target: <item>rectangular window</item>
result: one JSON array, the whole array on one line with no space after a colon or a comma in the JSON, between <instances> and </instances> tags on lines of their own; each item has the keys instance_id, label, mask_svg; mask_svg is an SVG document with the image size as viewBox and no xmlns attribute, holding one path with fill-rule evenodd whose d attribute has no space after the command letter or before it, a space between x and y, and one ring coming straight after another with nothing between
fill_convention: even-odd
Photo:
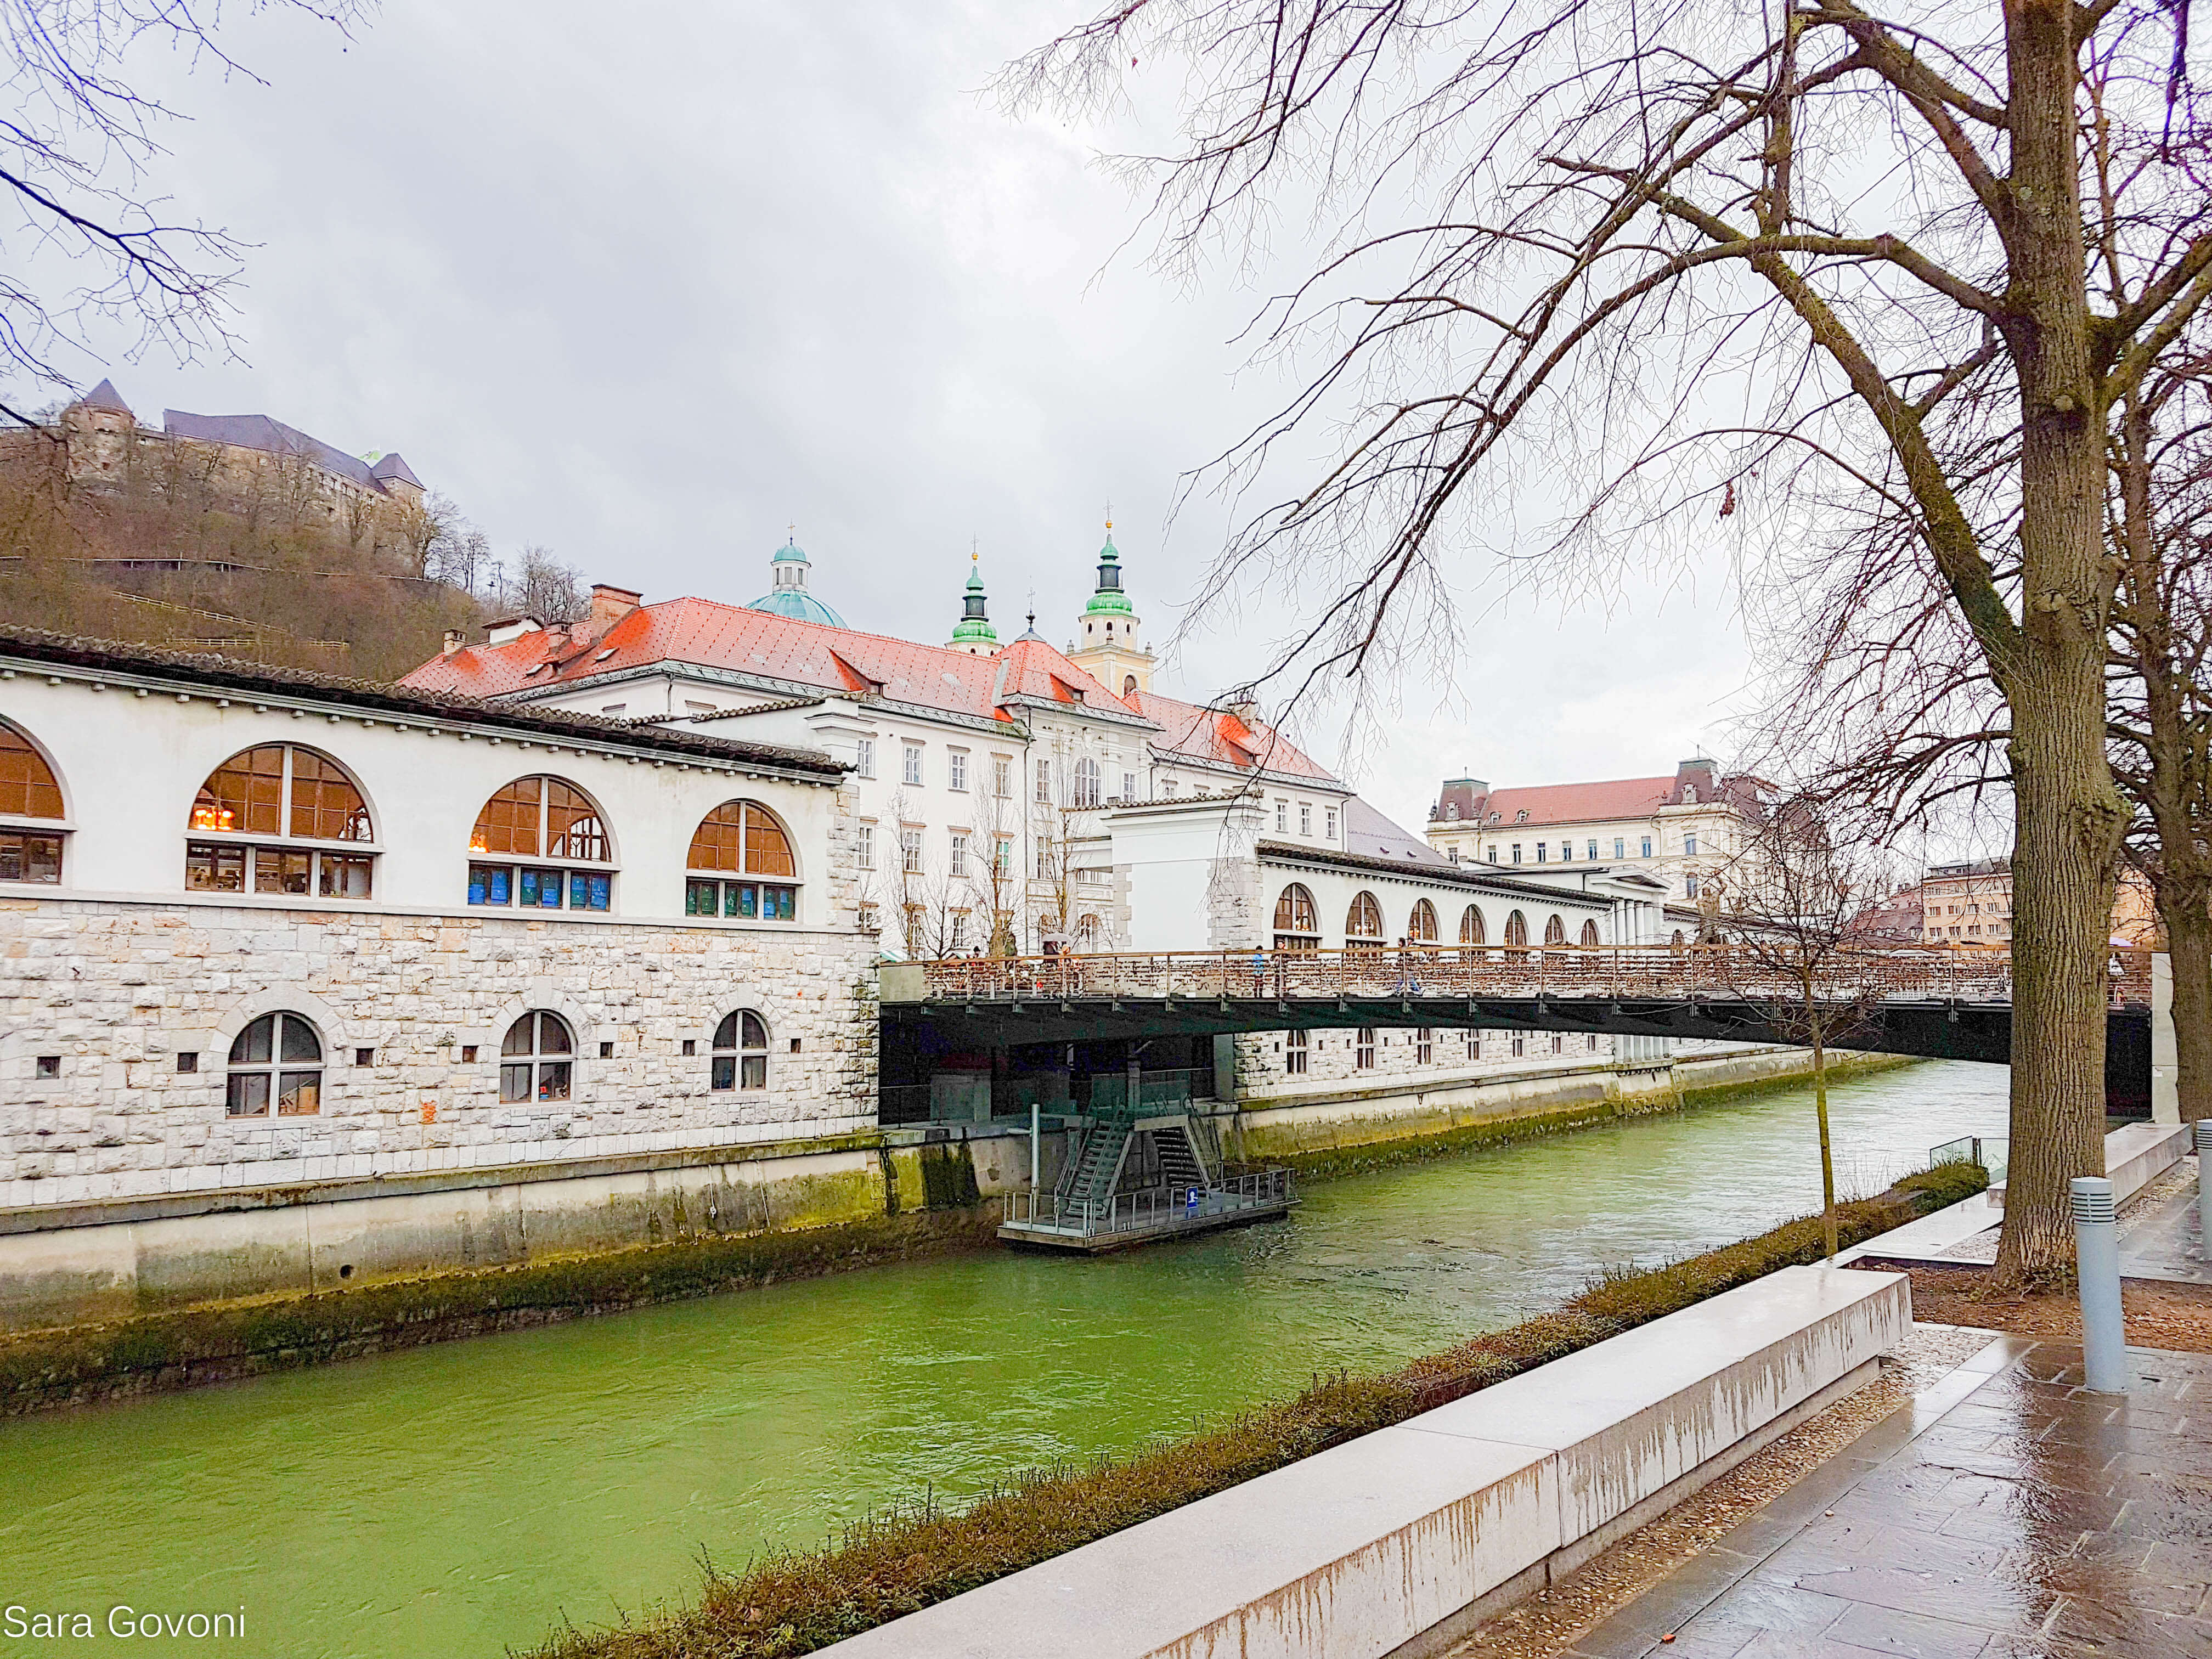
<instances>
[{"instance_id":1,"label":"rectangular window","mask_svg":"<svg viewBox=\"0 0 2212 1659\"><path fill-rule=\"evenodd\" d=\"M1035 801L1048 804L1050 800L1050 762L1047 759L1039 759L1036 764L1035 784Z\"/></svg>"},{"instance_id":2,"label":"rectangular window","mask_svg":"<svg viewBox=\"0 0 2212 1659\"><path fill-rule=\"evenodd\" d=\"M1164 779L1163 785L1163 793L1170 799L1177 795L1179 787L1179 781L1172 776Z\"/></svg>"},{"instance_id":3,"label":"rectangular window","mask_svg":"<svg viewBox=\"0 0 2212 1659\"><path fill-rule=\"evenodd\" d=\"M1525 1057L1525 1036L1520 1033L1514 1033L1510 1043L1510 1051L1513 1057Z\"/></svg>"},{"instance_id":4,"label":"rectangular window","mask_svg":"<svg viewBox=\"0 0 2212 1659\"><path fill-rule=\"evenodd\" d=\"M244 848L203 843L188 843L186 875L188 890L202 891L244 891L246 887L246 853Z\"/></svg>"},{"instance_id":5,"label":"rectangular window","mask_svg":"<svg viewBox=\"0 0 2212 1659\"><path fill-rule=\"evenodd\" d=\"M1278 799L1274 803L1275 831L1279 835L1287 834L1289 804L1286 800Z\"/></svg>"},{"instance_id":6,"label":"rectangular window","mask_svg":"<svg viewBox=\"0 0 2212 1659\"><path fill-rule=\"evenodd\" d=\"M1121 775L1121 799L1126 802L1133 802L1136 799L1137 784L1135 774L1125 771Z\"/></svg>"},{"instance_id":7,"label":"rectangular window","mask_svg":"<svg viewBox=\"0 0 2212 1659\"><path fill-rule=\"evenodd\" d=\"M1461 862L1461 849L1459 846L1454 845L1447 848L1447 854L1449 861L1454 864Z\"/></svg>"},{"instance_id":8,"label":"rectangular window","mask_svg":"<svg viewBox=\"0 0 2212 1659\"><path fill-rule=\"evenodd\" d=\"M968 874L967 859L969 837L967 834L956 832L951 835L948 873L951 878L964 879Z\"/></svg>"},{"instance_id":9,"label":"rectangular window","mask_svg":"<svg viewBox=\"0 0 2212 1659\"><path fill-rule=\"evenodd\" d=\"M1685 878L1685 890L1686 897L1694 899L1699 896L1699 878L1696 873L1688 873Z\"/></svg>"},{"instance_id":10,"label":"rectangular window","mask_svg":"<svg viewBox=\"0 0 2212 1659\"><path fill-rule=\"evenodd\" d=\"M1303 837L1310 837L1312 834L1312 807L1310 802L1300 802L1299 806L1299 835Z\"/></svg>"},{"instance_id":11,"label":"rectangular window","mask_svg":"<svg viewBox=\"0 0 2212 1659\"><path fill-rule=\"evenodd\" d=\"M526 908L559 908L562 902L563 883L562 872L556 870L542 870L526 867L520 871L517 890L519 905Z\"/></svg>"},{"instance_id":12,"label":"rectangular window","mask_svg":"<svg viewBox=\"0 0 2212 1659\"><path fill-rule=\"evenodd\" d=\"M1337 839L1338 825L1338 810L1334 806L1325 809L1325 830L1324 838L1333 842Z\"/></svg>"},{"instance_id":13,"label":"rectangular window","mask_svg":"<svg viewBox=\"0 0 2212 1659\"><path fill-rule=\"evenodd\" d=\"M864 870L875 869L875 824L865 822L857 826L856 842L856 857L858 867Z\"/></svg>"},{"instance_id":14,"label":"rectangular window","mask_svg":"<svg viewBox=\"0 0 2212 1659\"><path fill-rule=\"evenodd\" d=\"M1416 1033L1416 1060L1418 1064L1425 1065L1432 1063L1433 1054L1432 1033L1429 1028L1419 1028Z\"/></svg>"},{"instance_id":15,"label":"rectangular window","mask_svg":"<svg viewBox=\"0 0 2212 1659\"><path fill-rule=\"evenodd\" d=\"M1599 856L1598 842L1594 837L1587 842L1586 854L1588 861L1595 861Z\"/></svg>"},{"instance_id":16,"label":"rectangular window","mask_svg":"<svg viewBox=\"0 0 2212 1659\"><path fill-rule=\"evenodd\" d=\"M1563 1044L1564 1039L1562 1034L1554 1034L1552 1037L1552 1052L1556 1054L1564 1053Z\"/></svg>"},{"instance_id":17,"label":"rectangular window","mask_svg":"<svg viewBox=\"0 0 2212 1659\"><path fill-rule=\"evenodd\" d=\"M920 828L902 827L898 834L902 854L902 868L905 872L916 873L922 872L922 833Z\"/></svg>"},{"instance_id":18,"label":"rectangular window","mask_svg":"<svg viewBox=\"0 0 2212 1659\"><path fill-rule=\"evenodd\" d=\"M908 786L920 786L922 782L923 750L920 745L907 744L902 747L902 782Z\"/></svg>"},{"instance_id":19,"label":"rectangular window","mask_svg":"<svg viewBox=\"0 0 2212 1659\"><path fill-rule=\"evenodd\" d=\"M1623 860L1626 856L1625 848L1626 844L1625 838L1616 837L1613 842L1613 855L1615 860Z\"/></svg>"},{"instance_id":20,"label":"rectangular window","mask_svg":"<svg viewBox=\"0 0 2212 1659\"><path fill-rule=\"evenodd\" d=\"M686 882L685 915L714 916L720 914L720 884L711 880L691 879Z\"/></svg>"},{"instance_id":21,"label":"rectangular window","mask_svg":"<svg viewBox=\"0 0 2212 1659\"><path fill-rule=\"evenodd\" d=\"M1488 855L1488 861L1495 865L1498 860L1498 849L1496 844L1491 844L1487 850Z\"/></svg>"},{"instance_id":22,"label":"rectangular window","mask_svg":"<svg viewBox=\"0 0 2212 1659\"><path fill-rule=\"evenodd\" d=\"M366 900L373 895L373 860L366 856L319 854L318 858L318 891L321 896Z\"/></svg>"},{"instance_id":23,"label":"rectangular window","mask_svg":"<svg viewBox=\"0 0 2212 1659\"><path fill-rule=\"evenodd\" d=\"M1012 766L1011 758L1005 757L993 757L993 793L995 797L1004 799L1010 797L1012 793L1011 778Z\"/></svg>"},{"instance_id":24,"label":"rectangular window","mask_svg":"<svg viewBox=\"0 0 2212 1659\"><path fill-rule=\"evenodd\" d=\"M1009 836L999 836L995 842L993 874L1003 878L1010 875L1012 866L1012 839Z\"/></svg>"},{"instance_id":25,"label":"rectangular window","mask_svg":"<svg viewBox=\"0 0 2212 1659\"><path fill-rule=\"evenodd\" d=\"M1650 859L1652 855L1652 842L1650 837L1645 836L1641 839L1641 850L1640 856L1645 859Z\"/></svg>"},{"instance_id":26,"label":"rectangular window","mask_svg":"<svg viewBox=\"0 0 2212 1659\"><path fill-rule=\"evenodd\" d=\"M1686 834L1684 840L1684 852L1686 855L1695 856L1698 851L1698 837L1694 833Z\"/></svg>"},{"instance_id":27,"label":"rectangular window","mask_svg":"<svg viewBox=\"0 0 2212 1659\"><path fill-rule=\"evenodd\" d=\"M1376 1059L1376 1036L1374 1028L1358 1028L1355 1051L1355 1068L1359 1069L1373 1069Z\"/></svg>"},{"instance_id":28,"label":"rectangular window","mask_svg":"<svg viewBox=\"0 0 2212 1659\"><path fill-rule=\"evenodd\" d=\"M1479 1061L1481 1057L1480 1033L1476 1030L1469 1030L1466 1036L1467 1059L1470 1061Z\"/></svg>"},{"instance_id":29,"label":"rectangular window","mask_svg":"<svg viewBox=\"0 0 2212 1659\"><path fill-rule=\"evenodd\" d=\"M611 907L611 877L605 874L583 872L571 872L569 878L569 908L593 911L607 911Z\"/></svg>"},{"instance_id":30,"label":"rectangular window","mask_svg":"<svg viewBox=\"0 0 2212 1659\"><path fill-rule=\"evenodd\" d=\"M1285 1045L1285 1068L1286 1075L1304 1075L1308 1073L1310 1044L1308 1033L1303 1030L1293 1030L1286 1033Z\"/></svg>"},{"instance_id":31,"label":"rectangular window","mask_svg":"<svg viewBox=\"0 0 2212 1659\"><path fill-rule=\"evenodd\" d=\"M1547 843L1539 842L1534 844L1535 860L1539 865L1547 862Z\"/></svg>"},{"instance_id":32,"label":"rectangular window","mask_svg":"<svg viewBox=\"0 0 2212 1659\"><path fill-rule=\"evenodd\" d=\"M969 757L966 751L951 750L948 757L948 787L954 791L965 792L968 788L968 772Z\"/></svg>"},{"instance_id":33,"label":"rectangular window","mask_svg":"<svg viewBox=\"0 0 2212 1659\"><path fill-rule=\"evenodd\" d=\"M872 779L876 775L876 744L873 737L863 737L858 740L855 770L858 776Z\"/></svg>"},{"instance_id":34,"label":"rectangular window","mask_svg":"<svg viewBox=\"0 0 2212 1659\"><path fill-rule=\"evenodd\" d=\"M957 951L966 948L969 916L966 911L956 911L951 915L951 922L950 944L953 950Z\"/></svg>"},{"instance_id":35,"label":"rectangular window","mask_svg":"<svg viewBox=\"0 0 2212 1659\"><path fill-rule=\"evenodd\" d=\"M1522 845L1515 842L1511 847L1511 863L1516 866L1522 863Z\"/></svg>"},{"instance_id":36,"label":"rectangular window","mask_svg":"<svg viewBox=\"0 0 2212 1659\"><path fill-rule=\"evenodd\" d=\"M861 931L874 932L880 930L880 914L878 907L873 904L864 903L858 907L857 925Z\"/></svg>"},{"instance_id":37,"label":"rectangular window","mask_svg":"<svg viewBox=\"0 0 2212 1659\"><path fill-rule=\"evenodd\" d=\"M62 836L13 830L0 830L0 881L58 884L61 878Z\"/></svg>"},{"instance_id":38,"label":"rectangular window","mask_svg":"<svg viewBox=\"0 0 2212 1659\"><path fill-rule=\"evenodd\" d=\"M508 866L471 864L469 868L468 902L472 905L505 906L512 902L513 870Z\"/></svg>"},{"instance_id":39,"label":"rectangular window","mask_svg":"<svg viewBox=\"0 0 2212 1659\"><path fill-rule=\"evenodd\" d=\"M310 854L305 852L265 848L252 848L255 891L266 893L305 894L310 890Z\"/></svg>"},{"instance_id":40,"label":"rectangular window","mask_svg":"<svg viewBox=\"0 0 2212 1659\"><path fill-rule=\"evenodd\" d=\"M1591 1033L1587 1035L1587 1051L1592 1053L1597 1052L1599 1048L1599 1038L1597 1034Z\"/></svg>"}]
</instances>

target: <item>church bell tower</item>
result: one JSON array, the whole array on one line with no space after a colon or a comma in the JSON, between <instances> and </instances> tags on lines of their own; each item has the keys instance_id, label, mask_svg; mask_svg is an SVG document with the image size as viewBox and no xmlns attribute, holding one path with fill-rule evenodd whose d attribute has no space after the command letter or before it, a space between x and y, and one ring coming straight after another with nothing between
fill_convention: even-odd
<instances>
[{"instance_id":1,"label":"church bell tower","mask_svg":"<svg viewBox=\"0 0 2212 1659\"><path fill-rule=\"evenodd\" d=\"M1123 586L1118 552L1113 542L1111 519L1108 520L1106 540L1098 555L1097 588L1079 620L1077 635L1067 654L1069 659L1117 696L1125 698L1133 692L1150 690L1155 659L1140 643L1140 622Z\"/></svg>"}]
</instances>

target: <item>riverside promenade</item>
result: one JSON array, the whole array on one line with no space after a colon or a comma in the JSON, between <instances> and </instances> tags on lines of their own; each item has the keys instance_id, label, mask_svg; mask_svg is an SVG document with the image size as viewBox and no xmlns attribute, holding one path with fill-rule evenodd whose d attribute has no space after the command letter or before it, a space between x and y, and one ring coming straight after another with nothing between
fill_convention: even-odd
<instances>
[{"instance_id":1,"label":"riverside promenade","mask_svg":"<svg viewBox=\"0 0 2212 1659\"><path fill-rule=\"evenodd\" d=\"M2081 1350L2070 1344L1998 1336L1978 1355L1567 1648L1561 1659L1868 1659L1875 1654L1931 1659L2068 1659L2095 1654L2136 1659L2205 1659L2212 1640L2212 1356L2132 1348L2130 1395L2093 1395L2081 1388Z\"/></svg>"}]
</instances>

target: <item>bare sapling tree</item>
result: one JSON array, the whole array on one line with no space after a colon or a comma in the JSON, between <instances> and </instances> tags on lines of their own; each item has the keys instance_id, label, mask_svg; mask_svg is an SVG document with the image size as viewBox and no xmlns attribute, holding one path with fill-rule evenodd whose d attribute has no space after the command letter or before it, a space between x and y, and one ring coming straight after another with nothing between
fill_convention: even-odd
<instances>
[{"instance_id":1,"label":"bare sapling tree","mask_svg":"<svg viewBox=\"0 0 2212 1659\"><path fill-rule=\"evenodd\" d=\"M2150 882L2171 967L2178 1102L2185 1122L2212 1116L2212 687L2204 683L2208 653L2212 652L2212 404L2201 357L2190 372L2155 374L2127 399L2113 443L2114 503L2110 518L2120 579L2113 608L2113 763L2116 775L2137 808L2139 833L2129 837L2127 856Z\"/></svg>"},{"instance_id":2,"label":"bare sapling tree","mask_svg":"<svg viewBox=\"0 0 2212 1659\"><path fill-rule=\"evenodd\" d=\"M0 274L0 377L59 390L76 385L76 364L97 362L118 345L132 355L159 347L181 362L232 348L229 295L239 279L245 245L227 231L170 215L150 176L165 154L157 134L179 112L141 90L132 73L160 54L226 77L251 75L215 39L221 9L167 0L0 0L0 32L5 33L7 112L0 120L0 186L16 210L9 272ZM347 29L368 9L360 0L258 0L250 11L284 7ZM42 425L28 411L34 399L15 395L0 401L0 416L27 427Z\"/></svg>"},{"instance_id":3,"label":"bare sapling tree","mask_svg":"<svg viewBox=\"0 0 2212 1659\"><path fill-rule=\"evenodd\" d=\"M2212 288L2212 221L2179 11L2149 0L2012 0L2002 9L1875 11L1859 0L1778 0L1760 8L1628 1L1122 0L1008 70L1009 101L1081 106L1115 94L1133 65L1187 64L1182 143L1146 163L1168 254L1197 258L1223 237L1250 248L1279 211L1310 212L1332 240L1311 274L1266 313L1261 333L1300 367L1301 390L1224 458L1212 475L1233 489L1271 483L1323 424L1345 433L1337 460L1249 519L1216 565L1211 592L1224 597L1268 567L1296 568L1322 598L1278 660L1282 670L1355 675L1381 661L1447 588L1446 556L1485 540L1518 489L1571 492L1558 533L1525 556L1530 572L1616 573L1732 511L1764 532L1741 544L1749 566L1770 546L1832 540L1828 506L1846 483L1901 505L1956 623L2006 709L2017 906L2012 1170L1997 1279L2014 1285L2071 1273L2068 1179L2102 1169L2105 930L2127 811L2106 763L2106 636L2114 581L2101 519L2112 422L2130 392L2174 355ZM2085 226L2085 131L2100 119L2160 136L2114 189L2111 245L2093 249ZM1981 499L1962 496L1944 461L2001 405L2021 433L2017 460Z\"/></svg>"},{"instance_id":4,"label":"bare sapling tree","mask_svg":"<svg viewBox=\"0 0 2212 1659\"><path fill-rule=\"evenodd\" d=\"M1740 993L1761 1003L1777 1035L1812 1049L1815 1118L1821 1171L1826 1253L1832 1259L1838 1249L1835 1163L1828 1103L1828 1053L1837 1043L1865 1035L1878 1019L1885 988L1864 971L1863 917L1890 891L1889 869L1882 855L1863 839L1834 839L1816 803L1799 794L1784 797L1711 885L1725 891L1729 944L1715 954Z\"/></svg>"}]
</instances>

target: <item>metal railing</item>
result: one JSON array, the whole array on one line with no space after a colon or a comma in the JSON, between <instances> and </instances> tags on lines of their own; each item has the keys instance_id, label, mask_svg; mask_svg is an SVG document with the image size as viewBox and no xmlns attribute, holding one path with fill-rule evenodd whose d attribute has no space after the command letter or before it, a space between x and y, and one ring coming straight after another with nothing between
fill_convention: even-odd
<instances>
[{"instance_id":1,"label":"metal railing","mask_svg":"<svg viewBox=\"0 0 2212 1659\"><path fill-rule=\"evenodd\" d=\"M1013 958L955 958L921 963L931 1000L1006 1002L1116 997L1294 1000L1326 998L1598 996L1650 1000L1711 998L1795 1000L1803 993L1794 974L1770 951L1739 945L1668 946L1565 946L1432 945L1296 951L1233 951L1075 954ZM1837 954L1815 976L1814 990L1821 1001L1855 1001L1868 996L1998 1003L2012 1000L2009 952L1996 950L1899 945L1860 948ZM2150 952L2115 949L2107 963L2112 1006L2147 1006L2150 996Z\"/></svg>"},{"instance_id":2,"label":"metal railing","mask_svg":"<svg viewBox=\"0 0 2212 1659\"><path fill-rule=\"evenodd\" d=\"M1287 1169L1270 1168L1227 1178L1221 1186L1209 1188L1158 1187L1092 1199L1050 1192L1018 1192L1008 1195L1006 1224L1087 1237L1127 1232L1164 1231L1210 1218L1290 1204L1294 1199L1293 1173Z\"/></svg>"},{"instance_id":3,"label":"metal railing","mask_svg":"<svg viewBox=\"0 0 2212 1659\"><path fill-rule=\"evenodd\" d=\"M1966 1136L1930 1148L1929 1158L1930 1165L1956 1162L1973 1163L1985 1169L1993 1185L2004 1181L2008 1165L2008 1136Z\"/></svg>"}]
</instances>

